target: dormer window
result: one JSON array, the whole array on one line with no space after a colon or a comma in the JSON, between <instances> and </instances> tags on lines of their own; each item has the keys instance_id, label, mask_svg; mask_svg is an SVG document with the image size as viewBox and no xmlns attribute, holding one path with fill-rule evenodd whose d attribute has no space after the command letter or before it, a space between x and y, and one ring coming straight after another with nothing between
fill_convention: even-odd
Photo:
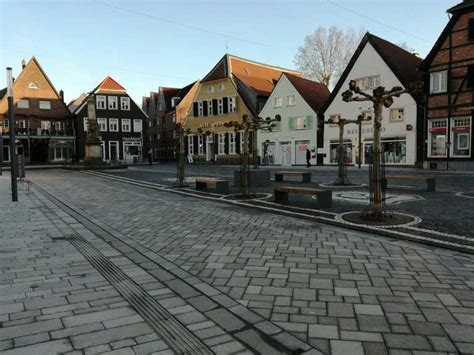
<instances>
[{"instance_id":1,"label":"dormer window","mask_svg":"<svg viewBox=\"0 0 474 355\"><path fill-rule=\"evenodd\" d=\"M28 88L31 89L39 89L39 85L37 83L33 82L30 82Z\"/></svg>"},{"instance_id":2,"label":"dormer window","mask_svg":"<svg viewBox=\"0 0 474 355\"><path fill-rule=\"evenodd\" d=\"M176 107L178 105L181 98L179 97L172 97L171 101L171 105L172 107Z\"/></svg>"}]
</instances>

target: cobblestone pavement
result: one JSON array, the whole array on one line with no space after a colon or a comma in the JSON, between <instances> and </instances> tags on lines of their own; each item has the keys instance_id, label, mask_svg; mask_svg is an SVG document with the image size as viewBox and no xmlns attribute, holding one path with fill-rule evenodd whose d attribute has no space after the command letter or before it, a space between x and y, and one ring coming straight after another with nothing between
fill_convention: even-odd
<instances>
[{"instance_id":1,"label":"cobblestone pavement","mask_svg":"<svg viewBox=\"0 0 474 355\"><path fill-rule=\"evenodd\" d=\"M0 177L0 207L2 214L0 225L0 353L5 354L151 354L217 354L286 353L290 350L301 349L308 355L321 353L181 269L162 260L161 265L151 258L155 253L119 240L122 235L109 233L100 227L79 219L35 189L30 194L20 193L20 201L16 203L9 202L8 177ZM186 281L176 278L177 274Z\"/></svg>"},{"instance_id":2,"label":"cobblestone pavement","mask_svg":"<svg viewBox=\"0 0 474 355\"><path fill-rule=\"evenodd\" d=\"M29 172L29 177L40 186L67 201L78 210L86 210L98 220L144 247L192 274L198 280L221 291L247 308L325 353L340 354L383 354L474 353L474 256L411 243L267 213L263 213L195 198L141 188L73 172Z\"/></svg>"},{"instance_id":3,"label":"cobblestone pavement","mask_svg":"<svg viewBox=\"0 0 474 355\"><path fill-rule=\"evenodd\" d=\"M417 175L432 176L436 178L437 189L435 193L425 191L427 185L423 182L402 181L390 183L387 193L409 197L420 197L416 200L402 203L398 205L390 206L390 210L407 213L421 217L423 221L418 226L422 228L474 238L474 214L473 201L470 197L474 192L474 172L448 172L403 168L387 168L387 174L394 175ZM127 170L115 171L108 171L109 174L165 184L171 184L176 176L176 167L172 163L159 165L132 167ZM233 181L233 173L238 167L227 166L187 165L187 176L217 176L224 177ZM337 173L336 167L328 167L313 167L309 169L298 167L261 168L273 171L284 170L311 171L313 184L333 182ZM362 210L367 205L345 201L334 200L333 208L327 210L332 212L339 213ZM367 168L349 168L348 172L351 182L368 184L368 173ZM331 188L335 191L357 191L368 192L367 187L360 188L347 188L339 189ZM272 188L264 188L257 191L273 193Z\"/></svg>"}]
</instances>

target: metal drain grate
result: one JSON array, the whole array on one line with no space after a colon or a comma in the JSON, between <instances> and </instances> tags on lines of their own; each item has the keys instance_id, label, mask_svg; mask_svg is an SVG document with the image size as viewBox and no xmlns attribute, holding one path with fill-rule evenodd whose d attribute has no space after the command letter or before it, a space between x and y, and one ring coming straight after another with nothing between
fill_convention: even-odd
<instances>
[{"instance_id":1,"label":"metal drain grate","mask_svg":"<svg viewBox=\"0 0 474 355\"><path fill-rule=\"evenodd\" d=\"M149 295L128 276L107 258L87 240L77 234L71 234L66 237L77 249L101 274L135 309L147 322L163 339L176 354L215 354L195 336L161 305Z\"/></svg>"}]
</instances>

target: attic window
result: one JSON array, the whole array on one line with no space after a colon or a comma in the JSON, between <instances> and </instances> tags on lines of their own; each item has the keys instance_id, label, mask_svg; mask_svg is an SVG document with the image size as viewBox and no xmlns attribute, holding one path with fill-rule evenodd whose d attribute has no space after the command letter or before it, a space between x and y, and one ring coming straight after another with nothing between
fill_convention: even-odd
<instances>
[{"instance_id":1,"label":"attic window","mask_svg":"<svg viewBox=\"0 0 474 355\"><path fill-rule=\"evenodd\" d=\"M470 18L472 19L469 19L468 34L468 38L470 41L474 41L474 18Z\"/></svg>"},{"instance_id":2,"label":"attic window","mask_svg":"<svg viewBox=\"0 0 474 355\"><path fill-rule=\"evenodd\" d=\"M219 83L218 90L220 91L224 91L225 90L225 86L222 82L220 85Z\"/></svg>"},{"instance_id":3,"label":"attic window","mask_svg":"<svg viewBox=\"0 0 474 355\"><path fill-rule=\"evenodd\" d=\"M211 85L210 87L209 85L207 89L208 93L213 93L214 91L214 86Z\"/></svg>"},{"instance_id":4,"label":"attic window","mask_svg":"<svg viewBox=\"0 0 474 355\"><path fill-rule=\"evenodd\" d=\"M31 82L28 87L30 88L28 89L39 89L39 85L37 83L33 82Z\"/></svg>"}]
</instances>

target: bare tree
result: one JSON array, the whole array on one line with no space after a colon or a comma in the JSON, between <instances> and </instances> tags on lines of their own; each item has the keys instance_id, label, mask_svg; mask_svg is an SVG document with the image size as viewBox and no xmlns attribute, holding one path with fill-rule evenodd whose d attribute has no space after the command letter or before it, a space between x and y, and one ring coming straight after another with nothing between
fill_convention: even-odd
<instances>
[{"instance_id":1,"label":"bare tree","mask_svg":"<svg viewBox=\"0 0 474 355\"><path fill-rule=\"evenodd\" d=\"M353 29L342 30L334 26L328 28L318 27L312 34L305 36L304 45L298 48L294 60L294 62L298 69L304 73L307 78L323 83L327 88L332 87L342 74L349 62L364 34L363 30L357 31Z\"/></svg>"},{"instance_id":2,"label":"bare tree","mask_svg":"<svg viewBox=\"0 0 474 355\"><path fill-rule=\"evenodd\" d=\"M397 46L401 48L410 53L417 53L417 51L406 42L401 42L396 44L398 45Z\"/></svg>"}]
</instances>

